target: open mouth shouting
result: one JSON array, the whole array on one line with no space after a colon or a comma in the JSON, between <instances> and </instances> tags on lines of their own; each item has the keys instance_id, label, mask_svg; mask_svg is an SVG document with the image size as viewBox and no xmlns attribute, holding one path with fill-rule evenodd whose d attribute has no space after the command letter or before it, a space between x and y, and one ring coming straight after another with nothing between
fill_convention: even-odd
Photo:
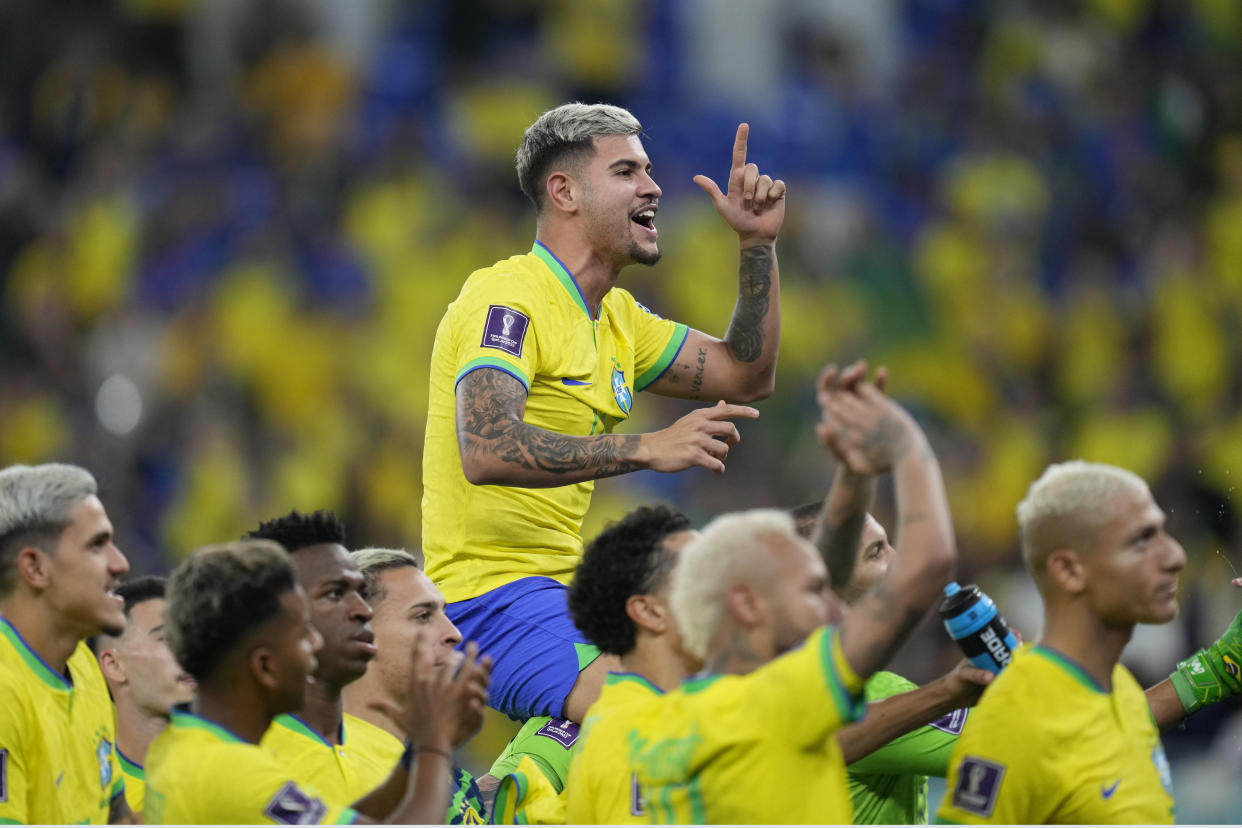
<instances>
[{"instance_id":1,"label":"open mouth shouting","mask_svg":"<svg viewBox=\"0 0 1242 828\"><path fill-rule=\"evenodd\" d=\"M653 204L649 204L631 215L631 221L636 224L645 231L645 234L651 238L657 238L658 232L654 225L654 220L658 207Z\"/></svg>"}]
</instances>

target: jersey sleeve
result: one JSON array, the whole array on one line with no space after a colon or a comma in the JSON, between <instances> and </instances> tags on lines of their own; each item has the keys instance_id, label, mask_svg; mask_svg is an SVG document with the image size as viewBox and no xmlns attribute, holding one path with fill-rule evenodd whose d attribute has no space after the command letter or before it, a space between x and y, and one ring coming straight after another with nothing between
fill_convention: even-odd
<instances>
[{"instance_id":1,"label":"jersey sleeve","mask_svg":"<svg viewBox=\"0 0 1242 828\"><path fill-rule=\"evenodd\" d=\"M0 706L5 712L0 718L0 824L23 824L31 821L28 811L30 784L29 772L31 760L26 716L22 714L24 709L12 688L0 685Z\"/></svg>"},{"instance_id":2,"label":"jersey sleeve","mask_svg":"<svg viewBox=\"0 0 1242 828\"><path fill-rule=\"evenodd\" d=\"M523 757L519 763L517 770L503 777L498 785L491 819L492 824L566 824L568 792L558 792L534 762L528 757Z\"/></svg>"},{"instance_id":3,"label":"jersey sleeve","mask_svg":"<svg viewBox=\"0 0 1242 828\"><path fill-rule=\"evenodd\" d=\"M641 391L659 378L670 366L684 345L689 330L686 325L662 318L626 294L628 299L634 335L635 359L635 391Z\"/></svg>"},{"instance_id":4,"label":"jersey sleeve","mask_svg":"<svg viewBox=\"0 0 1242 828\"><path fill-rule=\"evenodd\" d=\"M1046 794L1057 787L1049 781L1056 769L1040 763L1039 757L1050 753L1040 747L1037 732L1021 726L1020 713L1008 708L1001 709L1003 720L996 716L997 708L994 704L990 709L976 708L967 726L958 738L949 762L944 799L936 813L935 822L957 824L1032 824L1045 822L1055 804Z\"/></svg>"},{"instance_id":5,"label":"jersey sleeve","mask_svg":"<svg viewBox=\"0 0 1242 828\"><path fill-rule=\"evenodd\" d=\"M849 765L850 772L868 774L912 774L941 777L946 775L950 758L958 736L962 731L968 710L960 709L895 739L868 755ZM865 694L867 702L878 701L918 689L916 684L894 673L882 671L870 677L865 684Z\"/></svg>"},{"instance_id":6,"label":"jersey sleeve","mask_svg":"<svg viewBox=\"0 0 1242 828\"><path fill-rule=\"evenodd\" d=\"M823 739L843 726L861 718L865 710L863 699L863 682L848 664L842 652L836 628L824 627L809 636L802 646L777 658L752 673L747 704L755 703L750 712L759 714L753 720L783 735L794 743L809 744Z\"/></svg>"},{"instance_id":7,"label":"jersey sleeve","mask_svg":"<svg viewBox=\"0 0 1242 828\"><path fill-rule=\"evenodd\" d=\"M519 380L528 391L539 364L539 329L541 324L552 324L542 317L539 310L546 305L531 282L517 273L493 274L468 287L454 305L452 316L454 351L454 387L469 373L480 368L491 368L502 371Z\"/></svg>"},{"instance_id":8,"label":"jersey sleeve","mask_svg":"<svg viewBox=\"0 0 1242 828\"><path fill-rule=\"evenodd\" d=\"M219 824L298 825L327 824L351 824L356 821L356 814L352 808L325 802L313 787L293 780L273 757L271 762L256 762L234 763L225 771L229 779L217 780L212 786L213 790L229 791L231 795L213 800L212 812Z\"/></svg>"}]
</instances>

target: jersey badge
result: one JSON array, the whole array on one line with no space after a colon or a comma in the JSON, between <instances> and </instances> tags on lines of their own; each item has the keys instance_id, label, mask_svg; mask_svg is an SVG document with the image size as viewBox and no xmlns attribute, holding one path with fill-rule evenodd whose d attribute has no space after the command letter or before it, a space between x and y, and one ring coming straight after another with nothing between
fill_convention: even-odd
<instances>
[{"instance_id":1,"label":"jersey badge","mask_svg":"<svg viewBox=\"0 0 1242 828\"><path fill-rule=\"evenodd\" d=\"M951 735L961 735L968 713L968 708L960 708L930 723L930 727L940 730Z\"/></svg>"},{"instance_id":2,"label":"jersey badge","mask_svg":"<svg viewBox=\"0 0 1242 828\"><path fill-rule=\"evenodd\" d=\"M328 809L320 799L311 797L300 789L294 782L290 781L285 784L268 803L264 810L264 815L270 818L274 823L289 825L298 825L319 824Z\"/></svg>"},{"instance_id":3,"label":"jersey badge","mask_svg":"<svg viewBox=\"0 0 1242 828\"><path fill-rule=\"evenodd\" d=\"M537 735L541 735L552 739L568 749L576 742L579 736L579 725L571 720L551 720L537 731Z\"/></svg>"},{"instance_id":4,"label":"jersey badge","mask_svg":"<svg viewBox=\"0 0 1242 828\"><path fill-rule=\"evenodd\" d=\"M631 391L625 381L624 372L614 366L613 370L611 382L616 400L622 412L627 415L631 412L633 399Z\"/></svg>"},{"instance_id":5,"label":"jersey badge","mask_svg":"<svg viewBox=\"0 0 1242 828\"><path fill-rule=\"evenodd\" d=\"M990 816L994 808L999 790L1005 771L1005 766L967 755L963 760L959 768L957 783L953 793L953 805L961 810L984 817Z\"/></svg>"},{"instance_id":6,"label":"jersey badge","mask_svg":"<svg viewBox=\"0 0 1242 828\"><path fill-rule=\"evenodd\" d=\"M523 349L524 341L529 325L529 318L520 312L504 306L490 305L488 311L481 346L500 350L520 358Z\"/></svg>"},{"instance_id":7,"label":"jersey badge","mask_svg":"<svg viewBox=\"0 0 1242 828\"><path fill-rule=\"evenodd\" d=\"M112 781L112 770L111 755L112 745L109 740L105 738L101 738L96 751L97 758L99 765L99 774L101 787L107 789Z\"/></svg>"},{"instance_id":8,"label":"jersey badge","mask_svg":"<svg viewBox=\"0 0 1242 828\"><path fill-rule=\"evenodd\" d=\"M7 767L8 751L5 749L0 749L0 803L8 802L7 775Z\"/></svg>"},{"instance_id":9,"label":"jersey badge","mask_svg":"<svg viewBox=\"0 0 1242 828\"><path fill-rule=\"evenodd\" d=\"M645 812L642 794L637 774L632 772L631 779L631 791L630 814L633 816L645 816Z\"/></svg>"}]
</instances>

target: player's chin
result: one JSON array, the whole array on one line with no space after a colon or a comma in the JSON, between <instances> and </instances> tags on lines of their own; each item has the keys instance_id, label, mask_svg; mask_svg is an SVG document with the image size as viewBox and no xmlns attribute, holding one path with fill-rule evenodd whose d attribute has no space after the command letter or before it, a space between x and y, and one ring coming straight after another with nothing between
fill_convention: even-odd
<instances>
[{"instance_id":1,"label":"player's chin","mask_svg":"<svg viewBox=\"0 0 1242 828\"><path fill-rule=\"evenodd\" d=\"M641 242L634 242L630 248L630 258L637 263L646 266L654 266L660 259L662 254L657 243L653 241Z\"/></svg>"},{"instance_id":2,"label":"player's chin","mask_svg":"<svg viewBox=\"0 0 1242 828\"><path fill-rule=\"evenodd\" d=\"M1170 622L1178 615L1179 605L1176 597L1158 599L1149 607L1145 617L1138 619L1138 623L1151 624L1162 624Z\"/></svg>"}]
</instances>

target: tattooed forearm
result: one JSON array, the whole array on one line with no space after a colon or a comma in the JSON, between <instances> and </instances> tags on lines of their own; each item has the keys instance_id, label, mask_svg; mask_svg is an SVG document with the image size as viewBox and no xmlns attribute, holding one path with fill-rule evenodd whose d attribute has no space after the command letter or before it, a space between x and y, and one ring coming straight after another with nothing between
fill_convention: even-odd
<instances>
[{"instance_id":1,"label":"tattooed forearm","mask_svg":"<svg viewBox=\"0 0 1242 828\"><path fill-rule=\"evenodd\" d=\"M745 362L754 362L761 356L764 346L764 324L770 304L771 277L774 261L774 251L771 245L757 245L741 249L741 260L739 268L739 292L738 301L725 340L731 347L738 360Z\"/></svg>"},{"instance_id":2,"label":"tattooed forearm","mask_svg":"<svg viewBox=\"0 0 1242 828\"><path fill-rule=\"evenodd\" d=\"M522 420L526 390L519 381L499 369L477 369L463 378L457 389L458 444L464 465L492 466L497 461L516 468L523 479L509 481L507 473L505 482L526 485L560 485L622 474L642 468L636 460L641 435L602 435L587 437L563 435L526 424ZM535 479L526 478L523 473L535 472Z\"/></svg>"},{"instance_id":3,"label":"tattooed forearm","mask_svg":"<svg viewBox=\"0 0 1242 828\"><path fill-rule=\"evenodd\" d=\"M700 393L703 383L707 360L707 349L700 347L698 350L695 372L691 381L691 390L690 399L700 399Z\"/></svg>"}]
</instances>

